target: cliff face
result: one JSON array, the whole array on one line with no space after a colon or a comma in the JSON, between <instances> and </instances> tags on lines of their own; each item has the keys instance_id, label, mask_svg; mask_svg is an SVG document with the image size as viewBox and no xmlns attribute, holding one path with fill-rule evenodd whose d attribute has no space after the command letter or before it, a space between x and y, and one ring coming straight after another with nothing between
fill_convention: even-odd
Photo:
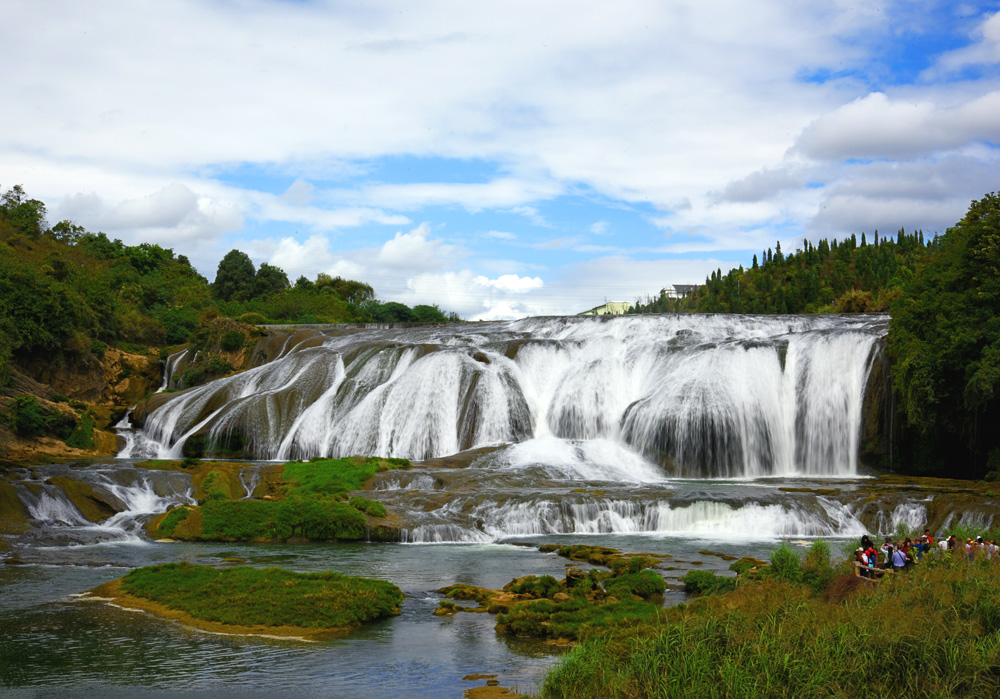
<instances>
[{"instance_id":1,"label":"cliff face","mask_svg":"<svg viewBox=\"0 0 1000 699\"><path fill-rule=\"evenodd\" d=\"M75 362L56 361L43 357L35 357L14 366L10 385L0 393L0 461L17 463L42 462L65 458L76 458L114 455L118 448L118 440L111 428L128 408L159 387L161 381L159 353L153 349L142 355L108 347L101 359L93 355ZM48 430L33 434L19 434L12 426L10 416L16 396L33 395L42 414L50 417L49 422L60 423L67 432L74 425L85 433L75 447L67 445L66 440Z\"/></svg>"},{"instance_id":2,"label":"cliff face","mask_svg":"<svg viewBox=\"0 0 1000 699\"><path fill-rule=\"evenodd\" d=\"M53 392L64 395L71 399L93 404L130 406L159 387L161 379L159 353L154 349L145 354L130 353L114 348L108 348L101 359L93 355L74 363L54 362L42 357L34 358L21 367L24 374L39 384L46 386Z\"/></svg>"},{"instance_id":3,"label":"cliff face","mask_svg":"<svg viewBox=\"0 0 1000 699\"><path fill-rule=\"evenodd\" d=\"M896 411L891 376L891 364L885 352L885 340L883 339L877 348L865 392L862 410L862 420L860 440L860 460L863 465L874 468L892 470L899 466L895 449L900 440L900 424L896 417Z\"/></svg>"}]
</instances>

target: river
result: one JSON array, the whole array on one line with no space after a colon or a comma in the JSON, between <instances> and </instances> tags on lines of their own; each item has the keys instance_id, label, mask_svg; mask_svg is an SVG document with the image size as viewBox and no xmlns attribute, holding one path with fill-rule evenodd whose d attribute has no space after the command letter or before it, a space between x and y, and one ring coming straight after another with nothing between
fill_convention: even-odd
<instances>
[{"instance_id":1,"label":"river","mask_svg":"<svg viewBox=\"0 0 1000 699\"><path fill-rule=\"evenodd\" d=\"M5 692L17 696L124 696L194 692L343 697L455 697L478 683L461 679L475 673L497 674L505 686L532 689L564 648L495 634L490 614L433 615L443 586L461 582L495 589L524 574L564 576L567 560L538 550L540 543L586 543L671 556L658 570L668 582L663 605L684 602L678 579L690 569L728 571L727 557L766 557L780 540L805 548L814 538L828 538L837 554L863 533L888 534L899 528L991 523L995 505L952 510L917 483L884 483L872 501L873 474L861 460L865 389L887 327L885 318L700 317L609 319L547 319L427 328L275 333L260 344L258 365L242 374L167 396L125 431L125 448L118 459L26 467L6 474L28 516L28 530L3 537L0 571L0 679ZM414 458L413 469L379 473L365 495L382 502L400 518L400 543L239 544L151 542L141 527L151 515L192 500L187 474L136 467L145 457L183 457L196 441L204 454L239 445L246 460L242 477L250 496L261 461L358 453ZM390 580L405 592L401 614L327 643L211 635L77 596L136 567L168 561L334 571ZM59 487L60 477L86 483L113 505L116 515L95 526L75 508ZM177 386L177 377L167 373L163 388ZM179 355L167 365L181 371Z\"/></svg>"}]
</instances>

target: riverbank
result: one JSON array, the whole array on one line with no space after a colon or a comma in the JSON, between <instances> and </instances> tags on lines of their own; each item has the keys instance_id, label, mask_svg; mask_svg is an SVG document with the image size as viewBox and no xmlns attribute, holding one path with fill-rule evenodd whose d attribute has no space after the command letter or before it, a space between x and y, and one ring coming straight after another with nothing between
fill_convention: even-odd
<instances>
[{"instance_id":1,"label":"riverbank","mask_svg":"<svg viewBox=\"0 0 1000 699\"><path fill-rule=\"evenodd\" d=\"M996 697L1000 689L1000 563L941 554L930 557L911 571L891 577L876 586L866 586L850 574L833 578L828 585L813 590L792 570L738 586L733 592L705 598L662 612L657 622L614 631L575 648L547 676L540 695L547 699L593 696L618 697L685 697L700 698L905 696L910 697Z\"/></svg>"}]
</instances>

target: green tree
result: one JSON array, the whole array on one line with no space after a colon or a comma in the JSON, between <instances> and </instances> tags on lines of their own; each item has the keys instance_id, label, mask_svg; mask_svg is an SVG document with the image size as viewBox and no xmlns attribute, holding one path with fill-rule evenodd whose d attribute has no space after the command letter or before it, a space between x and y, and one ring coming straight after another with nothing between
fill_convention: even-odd
<instances>
[{"instance_id":1,"label":"green tree","mask_svg":"<svg viewBox=\"0 0 1000 699\"><path fill-rule=\"evenodd\" d=\"M990 452L1000 448L1000 432L995 428L1000 422L1000 197L990 193L973 203L964 219L936 240L929 260L903 285L903 294L893 305L888 349L894 361L893 378L908 426L916 433L913 454L922 469L942 471L946 466L959 470L952 475L982 476ZM919 238L912 235L913 247L919 246Z\"/></svg>"},{"instance_id":2,"label":"green tree","mask_svg":"<svg viewBox=\"0 0 1000 699\"><path fill-rule=\"evenodd\" d=\"M218 265L216 280L212 286L213 297L225 301L238 301L245 300L253 296L256 273L254 266L248 255L235 249L225 255Z\"/></svg>"},{"instance_id":3,"label":"green tree","mask_svg":"<svg viewBox=\"0 0 1000 699\"><path fill-rule=\"evenodd\" d=\"M255 274L252 296L255 298L265 298L281 291L288 289L290 285L287 277L284 271L280 268L263 262Z\"/></svg>"},{"instance_id":4,"label":"green tree","mask_svg":"<svg viewBox=\"0 0 1000 699\"><path fill-rule=\"evenodd\" d=\"M21 185L16 185L0 196L0 218L6 221L18 232L28 237L37 238L48 228L45 220L46 208L44 203L35 199L28 199Z\"/></svg>"}]
</instances>

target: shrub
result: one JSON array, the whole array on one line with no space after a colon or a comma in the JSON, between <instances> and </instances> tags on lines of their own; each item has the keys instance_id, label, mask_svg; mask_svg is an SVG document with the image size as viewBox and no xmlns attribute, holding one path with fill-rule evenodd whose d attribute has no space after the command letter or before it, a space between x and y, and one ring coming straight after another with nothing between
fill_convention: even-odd
<instances>
[{"instance_id":1,"label":"shrub","mask_svg":"<svg viewBox=\"0 0 1000 699\"><path fill-rule=\"evenodd\" d=\"M220 341L220 345L223 350L232 352L240 349L244 346L246 339L243 333L237 330L233 330L223 335Z\"/></svg>"},{"instance_id":2,"label":"shrub","mask_svg":"<svg viewBox=\"0 0 1000 699\"><path fill-rule=\"evenodd\" d=\"M15 397L14 402L9 412L9 422L11 426L19 435L29 437L41 435L46 429L46 413L33 395L22 394Z\"/></svg>"},{"instance_id":3,"label":"shrub","mask_svg":"<svg viewBox=\"0 0 1000 699\"><path fill-rule=\"evenodd\" d=\"M84 449L89 449L94 447L94 441L93 437L94 427L94 418L89 412L81 414L79 423L76 428L65 441L66 445L73 448Z\"/></svg>"},{"instance_id":4,"label":"shrub","mask_svg":"<svg viewBox=\"0 0 1000 699\"><path fill-rule=\"evenodd\" d=\"M788 582L793 583L800 581L802 577L802 571L801 562L798 553L783 541L772 553L770 558L772 574Z\"/></svg>"},{"instance_id":5,"label":"shrub","mask_svg":"<svg viewBox=\"0 0 1000 699\"><path fill-rule=\"evenodd\" d=\"M738 578L718 576L712 571L691 570L680 579L687 593L710 594L726 592L736 589Z\"/></svg>"},{"instance_id":6,"label":"shrub","mask_svg":"<svg viewBox=\"0 0 1000 699\"><path fill-rule=\"evenodd\" d=\"M603 586L608 593L620 597L624 597L628 595L634 595L644 598L657 594L662 594L665 590L665 582L662 576L651 570L643 570L633 573L627 573L603 580Z\"/></svg>"}]
</instances>

